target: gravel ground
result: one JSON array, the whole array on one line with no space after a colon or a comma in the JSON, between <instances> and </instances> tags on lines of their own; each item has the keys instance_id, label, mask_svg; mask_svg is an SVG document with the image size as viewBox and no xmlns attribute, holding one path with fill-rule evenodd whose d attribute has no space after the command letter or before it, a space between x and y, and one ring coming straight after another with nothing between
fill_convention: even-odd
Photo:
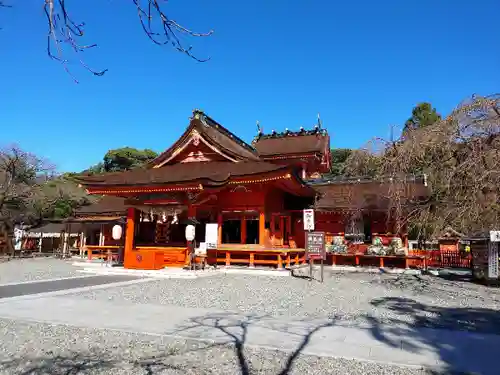
<instances>
[{"instance_id":1,"label":"gravel ground","mask_svg":"<svg viewBox=\"0 0 500 375\"><path fill-rule=\"evenodd\" d=\"M361 274L335 274L327 275L323 284L305 279L231 274L195 279L171 280L161 280L122 287L105 289L75 294L75 298L97 299L184 306L233 311L301 319L328 317L354 323L396 323L488 332L500 334L500 322L497 316L500 309L500 289L494 289L466 282L444 280L433 276L377 275Z\"/></svg>"},{"instance_id":2,"label":"gravel ground","mask_svg":"<svg viewBox=\"0 0 500 375\"><path fill-rule=\"evenodd\" d=\"M104 330L81 329L67 326L0 320L0 374L49 374L53 375L72 374L128 374L187 374L225 374L229 375L242 374L262 374L369 375L414 375L437 374L426 370L350 360L299 355L286 367L291 357L290 353L243 348L239 357L234 347L228 345L222 346L205 343L175 340L159 337Z\"/></svg>"},{"instance_id":3,"label":"gravel ground","mask_svg":"<svg viewBox=\"0 0 500 375\"><path fill-rule=\"evenodd\" d=\"M6 262L0 263L0 284L12 283L36 280L42 280L75 276L80 276L82 275L76 272L76 268L71 265L72 261L63 260L51 258L30 258L28 259L13 259Z\"/></svg>"}]
</instances>

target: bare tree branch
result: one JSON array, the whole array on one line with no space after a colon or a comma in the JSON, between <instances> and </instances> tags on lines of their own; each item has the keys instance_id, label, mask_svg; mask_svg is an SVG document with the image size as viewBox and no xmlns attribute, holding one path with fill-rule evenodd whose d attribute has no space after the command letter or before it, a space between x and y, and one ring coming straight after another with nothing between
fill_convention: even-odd
<instances>
[{"instance_id":1,"label":"bare tree branch","mask_svg":"<svg viewBox=\"0 0 500 375\"><path fill-rule=\"evenodd\" d=\"M89 44L81 43L83 39L85 23L76 21L70 13L65 0L44 0L43 8L47 19L47 53L50 58L61 63L66 71L77 84L78 81L69 69L70 61L65 56L64 50L67 46L75 55L98 46L94 43ZM185 37L206 37L212 35L212 30L206 33L199 33L189 29L168 17L164 9L168 0L131 0L136 8L141 25L148 38L157 45L170 45L178 51L199 62L207 62L210 58L201 59L194 55L191 46L186 46L181 39ZM78 58L79 64L86 70L96 76L103 76L109 69L94 70L85 63L83 59ZM0 7L12 7L4 0L0 0ZM154 22L158 22L155 28Z\"/></svg>"},{"instance_id":2,"label":"bare tree branch","mask_svg":"<svg viewBox=\"0 0 500 375\"><path fill-rule=\"evenodd\" d=\"M183 44L180 39L180 35L185 35L195 37L205 37L209 36L213 33L213 29L206 33L198 33L186 28L170 18L165 14L160 5L160 2L166 3L169 0L132 0L136 6L139 18L144 31L150 40L159 45L171 44L176 49L180 52L184 53L195 60L201 62L206 62L211 58L202 59L198 58L192 54L192 46L186 47ZM153 22L154 18L159 18L161 25L161 31L159 32L154 31Z\"/></svg>"},{"instance_id":3,"label":"bare tree branch","mask_svg":"<svg viewBox=\"0 0 500 375\"><path fill-rule=\"evenodd\" d=\"M436 236L449 225L464 233L475 233L489 230L500 224L500 96L482 97L475 96L461 104L447 117L430 126L407 131L402 139L392 142L377 139L372 142L372 147L377 151L369 150L354 153L347 163L347 172L353 174L370 170L375 177L388 176L395 180L404 181L404 176L419 174L425 174L428 184L428 196L408 201L406 192L410 185L391 184L389 195L391 211L401 225L411 222L418 231L418 235L427 238Z\"/></svg>"}]
</instances>

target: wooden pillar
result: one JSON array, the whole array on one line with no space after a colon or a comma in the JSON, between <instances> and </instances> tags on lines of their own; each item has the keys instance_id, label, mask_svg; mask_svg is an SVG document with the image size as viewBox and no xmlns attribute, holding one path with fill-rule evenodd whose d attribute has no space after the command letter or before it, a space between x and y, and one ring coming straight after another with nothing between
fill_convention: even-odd
<instances>
[{"instance_id":1,"label":"wooden pillar","mask_svg":"<svg viewBox=\"0 0 500 375\"><path fill-rule=\"evenodd\" d=\"M222 212L219 212L217 217L218 229L218 241L217 245L220 246L222 243L222 233L223 217Z\"/></svg>"},{"instance_id":2,"label":"wooden pillar","mask_svg":"<svg viewBox=\"0 0 500 375\"><path fill-rule=\"evenodd\" d=\"M276 216L273 214L271 214L270 230L270 234L273 247L275 244L276 233L275 230L275 222Z\"/></svg>"},{"instance_id":3,"label":"wooden pillar","mask_svg":"<svg viewBox=\"0 0 500 375\"><path fill-rule=\"evenodd\" d=\"M124 267L127 268L128 259L129 261L133 255L132 253L134 244L135 226L136 214L136 210L133 206L127 209L127 220L125 233L124 256Z\"/></svg>"},{"instance_id":4,"label":"wooden pillar","mask_svg":"<svg viewBox=\"0 0 500 375\"><path fill-rule=\"evenodd\" d=\"M246 244L246 223L245 216L242 216L240 223L240 243L242 244Z\"/></svg>"},{"instance_id":5,"label":"wooden pillar","mask_svg":"<svg viewBox=\"0 0 500 375\"><path fill-rule=\"evenodd\" d=\"M282 257L281 254L278 254L277 257L277 269L282 269L283 267Z\"/></svg>"},{"instance_id":6,"label":"wooden pillar","mask_svg":"<svg viewBox=\"0 0 500 375\"><path fill-rule=\"evenodd\" d=\"M284 244L285 233L286 229L284 223L284 216L280 216L280 233L281 237L280 241L280 245L283 246Z\"/></svg>"},{"instance_id":7,"label":"wooden pillar","mask_svg":"<svg viewBox=\"0 0 500 375\"><path fill-rule=\"evenodd\" d=\"M261 246L265 246L265 213L263 207L259 213L259 245Z\"/></svg>"},{"instance_id":8,"label":"wooden pillar","mask_svg":"<svg viewBox=\"0 0 500 375\"><path fill-rule=\"evenodd\" d=\"M97 245L101 246L104 246L104 232L103 234L104 227L102 223L100 226L99 240L99 244Z\"/></svg>"}]
</instances>

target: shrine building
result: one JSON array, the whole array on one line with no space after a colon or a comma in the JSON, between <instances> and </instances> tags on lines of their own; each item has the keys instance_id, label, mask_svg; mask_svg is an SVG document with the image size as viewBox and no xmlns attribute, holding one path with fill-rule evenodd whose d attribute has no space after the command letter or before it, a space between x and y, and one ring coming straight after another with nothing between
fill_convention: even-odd
<instances>
[{"instance_id":1,"label":"shrine building","mask_svg":"<svg viewBox=\"0 0 500 375\"><path fill-rule=\"evenodd\" d=\"M304 261L305 232L302 221L304 208L317 208L317 228L334 236L344 236L346 231L346 210L339 206L338 199L332 201L331 191L338 191L340 186L352 186L352 181L337 182L324 177L331 169L330 138L319 122L312 130L287 131L281 133L259 134L250 145L201 111L194 110L188 126L176 142L146 166L127 171L81 176L80 182L90 194L105 196L103 202L113 202L115 212L107 213L109 225L123 217L124 268L158 269L165 267L182 267L188 263L185 232L186 225L195 224L195 242L208 247L207 262L214 264L272 265L280 268ZM404 239L405 233L391 233L391 224L379 208L368 202L362 216L361 231L380 234L400 235ZM97 246L105 247L119 244L110 240L110 226ZM99 217L97 213L86 207L87 217ZM415 181L415 185L422 185L421 181ZM103 223L107 220L91 219Z\"/></svg>"}]
</instances>

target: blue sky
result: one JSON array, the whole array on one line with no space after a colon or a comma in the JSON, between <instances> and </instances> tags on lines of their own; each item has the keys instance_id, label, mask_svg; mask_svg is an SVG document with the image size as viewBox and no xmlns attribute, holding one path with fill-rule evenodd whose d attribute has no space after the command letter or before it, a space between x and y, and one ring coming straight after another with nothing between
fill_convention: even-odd
<instances>
[{"instance_id":1,"label":"blue sky","mask_svg":"<svg viewBox=\"0 0 500 375\"><path fill-rule=\"evenodd\" d=\"M9 0L14 8L0 10L2 58L0 116L0 144L16 143L27 150L48 158L62 171L78 171L98 162L108 149L127 146L163 151L183 132L193 108L199 108L249 142L256 133L257 119L266 131L313 126L318 111L330 134L332 147L361 147L373 136L388 137L390 123L401 127L416 103L428 100L445 115L460 101L473 93L488 94L500 92L500 34L496 25L500 4L497 0L438 0L374 1L264 0L242 1L216 0L171 0L164 6L170 16L192 29L202 31L214 29L213 37L191 41L199 57L211 56L211 62L198 63L168 48L153 45L142 32L132 0L68 0L68 6L74 19L86 21L86 43L99 43L99 48L85 52L84 59L92 67L110 69L104 77L92 77L75 63L72 70L81 83L76 85L59 64L48 59L46 52L46 27L41 0ZM67 58L75 60L75 55L67 52Z\"/></svg>"}]
</instances>

